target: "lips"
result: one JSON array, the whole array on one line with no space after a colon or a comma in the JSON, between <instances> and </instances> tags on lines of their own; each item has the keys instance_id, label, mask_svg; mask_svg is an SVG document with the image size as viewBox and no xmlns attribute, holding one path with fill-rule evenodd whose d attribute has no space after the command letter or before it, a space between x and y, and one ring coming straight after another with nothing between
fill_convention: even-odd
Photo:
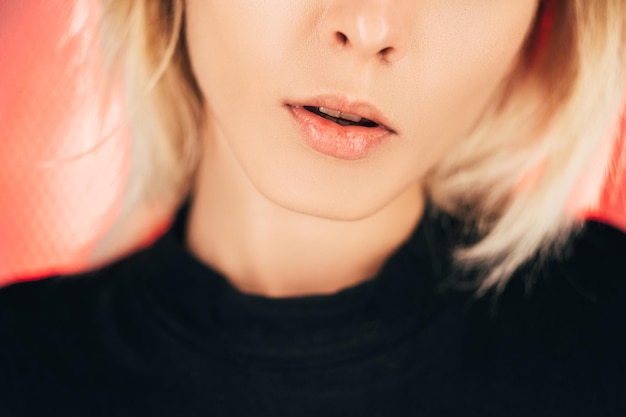
<instances>
[{"instance_id":1,"label":"lips","mask_svg":"<svg viewBox=\"0 0 626 417\"><path fill-rule=\"evenodd\" d=\"M356 160L365 158L382 145L396 133L379 110L367 102L352 102L337 96L323 96L285 104L301 131L304 141L312 148L321 153L338 159L349 160Z\"/></svg>"},{"instance_id":2,"label":"lips","mask_svg":"<svg viewBox=\"0 0 626 417\"><path fill-rule=\"evenodd\" d=\"M365 127L381 127L393 133L397 133L394 128L381 111L371 104L366 101L352 101L337 95L323 95L286 103L287 106L298 107L303 107L308 110L313 110L315 109L335 118L340 118L339 113L341 114L343 119L349 120L358 118L364 119L371 124Z\"/></svg>"}]
</instances>

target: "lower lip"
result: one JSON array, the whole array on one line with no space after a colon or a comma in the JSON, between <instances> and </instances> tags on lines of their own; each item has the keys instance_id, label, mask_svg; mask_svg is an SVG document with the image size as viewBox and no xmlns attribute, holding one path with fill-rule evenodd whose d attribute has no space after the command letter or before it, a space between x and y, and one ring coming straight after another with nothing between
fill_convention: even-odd
<instances>
[{"instance_id":1,"label":"lower lip","mask_svg":"<svg viewBox=\"0 0 626 417\"><path fill-rule=\"evenodd\" d=\"M309 146L320 153L336 158L346 160L357 160L365 158L390 137L391 133L388 129L381 127L343 126L315 114L299 106L288 106L287 107L304 134L304 139Z\"/></svg>"}]
</instances>

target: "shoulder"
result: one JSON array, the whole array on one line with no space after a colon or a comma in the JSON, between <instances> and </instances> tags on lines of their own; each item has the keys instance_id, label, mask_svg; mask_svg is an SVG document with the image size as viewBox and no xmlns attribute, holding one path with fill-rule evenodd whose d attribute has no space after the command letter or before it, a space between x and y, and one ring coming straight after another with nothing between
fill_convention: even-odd
<instances>
[{"instance_id":1,"label":"shoulder","mask_svg":"<svg viewBox=\"0 0 626 417\"><path fill-rule=\"evenodd\" d=\"M508 320L515 321L537 330L543 330L547 339L555 338L560 334L580 334L584 332L593 333L600 338L604 337L608 338L619 337L621 342L626 341L626 234L621 231L600 223L588 222L583 230L549 259L534 259L514 277L504 291L497 295L492 294L484 303L490 303L493 315L495 311ZM606 326L613 328L615 332L610 331Z\"/></svg>"},{"instance_id":2,"label":"shoulder","mask_svg":"<svg viewBox=\"0 0 626 417\"><path fill-rule=\"evenodd\" d=\"M616 332L606 336L618 337L620 342L626 341L626 233L607 225L596 222L588 222L582 232L573 238L570 245L566 246L553 260L547 262L535 279L537 287L537 300L540 305L551 305L557 309L563 309L564 314L571 317L571 320L577 318L581 321L580 326L587 322L598 332L609 330L605 326L611 326ZM546 294L541 295L540 291Z\"/></svg>"},{"instance_id":3,"label":"shoulder","mask_svg":"<svg viewBox=\"0 0 626 417\"><path fill-rule=\"evenodd\" d=\"M622 322L626 325L626 233L607 225L595 222L587 222L583 230L571 238L569 242L547 256L538 256L533 259L512 277L502 292L494 292L485 297L481 304L490 304L492 314L506 316L510 314L525 317L529 320L548 322L551 317L557 321L564 320L579 320L579 327L588 320L595 325L600 320L609 315L614 323Z\"/></svg>"},{"instance_id":4,"label":"shoulder","mask_svg":"<svg viewBox=\"0 0 626 417\"><path fill-rule=\"evenodd\" d=\"M99 378L106 369L107 346L104 339L110 319L116 312L119 301L123 295L125 282L133 278L142 261L142 255L138 254L97 270L76 275L51 277L34 281L21 282L0 289L0 404L10 408L12 403L25 405L24 392L43 399L50 395L61 395L74 392L90 378ZM50 403L54 404L59 400L50 397Z\"/></svg>"},{"instance_id":5,"label":"shoulder","mask_svg":"<svg viewBox=\"0 0 626 417\"><path fill-rule=\"evenodd\" d=\"M108 302L108 295L116 291L120 283L130 271L134 262L130 259L125 259L116 263L94 271L65 276L56 276L15 283L0 289L0 355L10 355L12 350L19 350L23 352L38 345L51 343L62 340L62 335L69 334L80 327L85 326L88 319L99 308Z\"/></svg>"},{"instance_id":6,"label":"shoulder","mask_svg":"<svg viewBox=\"0 0 626 417\"><path fill-rule=\"evenodd\" d=\"M61 316L79 312L91 305L96 298L101 298L109 291L113 291L125 279L136 274L146 254L138 253L96 270L69 275L47 277L34 280L25 280L0 288L0 326L25 324L30 320L52 321Z\"/></svg>"},{"instance_id":7,"label":"shoulder","mask_svg":"<svg viewBox=\"0 0 626 417\"><path fill-rule=\"evenodd\" d=\"M158 269L158 252L149 247L98 269L70 275L48 277L39 279L22 281L0 288L0 350L10 344L23 342L23 338L36 338L57 337L63 333L70 333L80 325L87 325L86 321L100 311L112 308L124 294L125 289L140 277L153 275Z\"/></svg>"},{"instance_id":8,"label":"shoulder","mask_svg":"<svg viewBox=\"0 0 626 417\"><path fill-rule=\"evenodd\" d=\"M467 304L468 345L477 366L493 380L515 381L527 387L541 387L540 391L551 392L552 401L577 399L581 404L596 404L601 407L617 407L626 414L626 233L598 223L588 223L583 231L571 240L570 244L552 259L547 261L536 260L514 277L502 293L488 295Z\"/></svg>"}]
</instances>

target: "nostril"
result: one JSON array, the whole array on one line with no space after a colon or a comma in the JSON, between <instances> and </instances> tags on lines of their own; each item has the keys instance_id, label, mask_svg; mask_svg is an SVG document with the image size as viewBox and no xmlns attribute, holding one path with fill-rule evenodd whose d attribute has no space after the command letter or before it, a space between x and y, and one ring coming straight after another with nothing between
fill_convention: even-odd
<instances>
[{"instance_id":1,"label":"nostril","mask_svg":"<svg viewBox=\"0 0 626 417\"><path fill-rule=\"evenodd\" d=\"M378 56L383 59L387 59L394 51L394 48L392 47L387 47L382 49L378 52Z\"/></svg>"},{"instance_id":2,"label":"nostril","mask_svg":"<svg viewBox=\"0 0 626 417\"><path fill-rule=\"evenodd\" d=\"M337 40L343 45L347 45L348 43L348 38L344 33L340 32L336 32L336 34L335 35Z\"/></svg>"}]
</instances>

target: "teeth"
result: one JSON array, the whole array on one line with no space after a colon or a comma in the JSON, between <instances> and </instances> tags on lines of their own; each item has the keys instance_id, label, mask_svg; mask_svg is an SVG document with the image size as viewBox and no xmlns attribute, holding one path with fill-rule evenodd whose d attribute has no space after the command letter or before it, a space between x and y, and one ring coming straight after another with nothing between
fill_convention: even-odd
<instances>
[{"instance_id":1,"label":"teeth","mask_svg":"<svg viewBox=\"0 0 626 417\"><path fill-rule=\"evenodd\" d=\"M319 111L322 113L326 114L335 118L341 118L342 113L339 111L323 107L319 107Z\"/></svg>"},{"instance_id":2,"label":"teeth","mask_svg":"<svg viewBox=\"0 0 626 417\"><path fill-rule=\"evenodd\" d=\"M356 123L361 122L362 118L356 115L347 113L343 113L339 111L323 107L319 107L319 112L323 113L332 117L339 119L343 119L351 121Z\"/></svg>"},{"instance_id":3,"label":"teeth","mask_svg":"<svg viewBox=\"0 0 626 417\"><path fill-rule=\"evenodd\" d=\"M354 122L359 122L363 119L362 118L356 115L347 113L341 113L341 118Z\"/></svg>"}]
</instances>

